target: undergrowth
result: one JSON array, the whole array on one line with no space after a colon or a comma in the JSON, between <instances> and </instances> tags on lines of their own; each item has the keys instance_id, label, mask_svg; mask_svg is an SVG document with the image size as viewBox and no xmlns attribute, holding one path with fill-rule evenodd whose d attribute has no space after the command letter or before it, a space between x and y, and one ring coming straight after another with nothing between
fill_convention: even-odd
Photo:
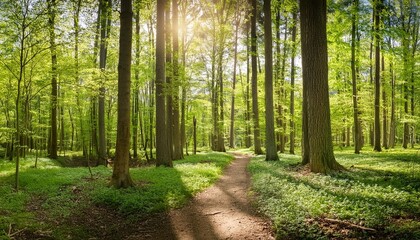
<instances>
[{"instance_id":1,"label":"undergrowth","mask_svg":"<svg viewBox=\"0 0 420 240\"><path fill-rule=\"evenodd\" d=\"M22 159L20 166L20 191L16 193L12 187L14 182L14 162L0 161L0 239L7 239L18 236L23 232L36 232L35 238L45 237L62 238L82 230L74 229L66 229L66 226L59 226L67 219L71 219L72 215L81 213L92 207L107 208L127 217L139 217L181 206L193 195L214 183L220 176L224 167L228 165L233 158L231 155L220 153L204 153L191 156L187 156L185 160L174 162L174 168L154 167L131 168L130 173L136 186L128 189L115 189L107 186L113 169L102 166L93 168L93 179L87 168L63 168L55 161L45 158L38 159L38 167L34 169L34 159L30 158ZM88 237L83 235L77 235L82 238Z\"/></svg>"},{"instance_id":2,"label":"undergrowth","mask_svg":"<svg viewBox=\"0 0 420 240\"><path fill-rule=\"evenodd\" d=\"M346 167L348 171L325 175L310 173L309 169L300 165L300 156L281 154L278 162L264 161L264 157L255 157L248 168L252 174L253 190L256 194L258 207L273 220L278 239L346 239L350 238L365 239L369 238L378 239L420 239L420 156L417 151L404 151L391 151L380 153L369 152L358 155L344 151L336 153L337 161Z\"/></svg>"}]
</instances>

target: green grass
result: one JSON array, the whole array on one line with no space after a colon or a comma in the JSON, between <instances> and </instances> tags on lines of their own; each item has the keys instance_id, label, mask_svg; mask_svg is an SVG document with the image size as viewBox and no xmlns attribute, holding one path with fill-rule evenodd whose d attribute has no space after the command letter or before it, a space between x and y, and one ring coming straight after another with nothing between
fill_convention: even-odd
<instances>
[{"instance_id":1,"label":"green grass","mask_svg":"<svg viewBox=\"0 0 420 240\"><path fill-rule=\"evenodd\" d=\"M279 162L266 162L263 157L254 158L249 167L252 174L253 184L253 189L256 193L258 207L273 220L276 230L278 239L349 238L353 237L362 239L370 237L376 238L407 239L420 239L420 154L413 150L391 151L380 153L369 152L364 154L356 155L349 151L336 152L336 157L339 162L346 167L349 171L327 175L313 174L299 165L300 157L291 155L281 154ZM360 230L364 227L374 229L377 231Z\"/></svg>"},{"instance_id":2,"label":"green grass","mask_svg":"<svg viewBox=\"0 0 420 240\"><path fill-rule=\"evenodd\" d=\"M39 159L38 168L33 168L34 158L21 159L20 191L16 193L12 188L14 181L14 162L0 161L0 239L6 238L11 227L13 232L24 229L31 231L52 231L53 237L60 238L72 231L76 232L81 230L75 229L66 229L66 226L53 226L55 221L60 223L63 219L70 218L74 214L92 206L102 207L114 210L124 216L139 217L152 213L164 211L168 209L182 206L193 195L214 183L220 176L224 167L229 164L233 157L227 154L219 153L204 153L193 156L187 156L185 160L174 162L174 168L153 167L137 168L129 169L136 187L118 190L107 186L112 172L111 168L97 167L92 169L95 178L91 179L87 168L62 168L56 162L46 158Z\"/></svg>"}]
</instances>

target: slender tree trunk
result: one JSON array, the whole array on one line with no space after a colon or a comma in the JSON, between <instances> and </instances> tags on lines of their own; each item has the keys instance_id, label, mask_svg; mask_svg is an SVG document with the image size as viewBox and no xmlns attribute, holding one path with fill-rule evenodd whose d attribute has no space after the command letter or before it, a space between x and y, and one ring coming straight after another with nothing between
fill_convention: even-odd
<instances>
[{"instance_id":1,"label":"slender tree trunk","mask_svg":"<svg viewBox=\"0 0 420 240\"><path fill-rule=\"evenodd\" d=\"M135 64L136 66L134 72L135 80L133 92L133 105L132 110L133 108L132 114L133 112L132 121L132 140L133 158L138 159L138 138L139 116L139 93L140 69L139 71L140 65L140 8L139 4L136 4L135 9L135 47Z\"/></svg>"},{"instance_id":2,"label":"slender tree trunk","mask_svg":"<svg viewBox=\"0 0 420 240\"><path fill-rule=\"evenodd\" d=\"M273 101L273 68L272 64L273 60L272 45L272 32L271 5L271 0L264 0L264 23L265 63L265 109L266 131L266 139L265 143L266 149L266 160L279 160L277 153L275 138L274 116Z\"/></svg>"},{"instance_id":3,"label":"slender tree trunk","mask_svg":"<svg viewBox=\"0 0 420 240\"><path fill-rule=\"evenodd\" d=\"M396 125L395 118L395 78L393 70L393 65L392 60L391 60L389 68L390 74L391 95L391 110L390 123L389 142L389 147L394 149L395 145Z\"/></svg>"},{"instance_id":4,"label":"slender tree trunk","mask_svg":"<svg viewBox=\"0 0 420 240\"><path fill-rule=\"evenodd\" d=\"M380 119L380 85L381 81L380 76L380 32L379 34L380 28L380 12L382 0L380 0L375 2L374 9L375 7L375 19L374 24L375 30L374 34L375 34L374 40L375 38L375 84L374 117L374 150L380 152L381 150L381 131L380 126L381 128Z\"/></svg>"},{"instance_id":5,"label":"slender tree trunk","mask_svg":"<svg viewBox=\"0 0 420 240\"><path fill-rule=\"evenodd\" d=\"M352 85L352 89L353 111L353 118L354 134L353 138L354 146L354 151L356 154L360 154L361 146L361 135L359 115L358 100L358 92L357 85L358 75L357 71L358 59L356 59L356 37L357 33L358 25L359 0L353 0L352 21L352 31L351 54L351 63Z\"/></svg>"},{"instance_id":6,"label":"slender tree trunk","mask_svg":"<svg viewBox=\"0 0 420 240\"><path fill-rule=\"evenodd\" d=\"M99 52L100 58L99 66L101 73L101 79L99 91L98 102L98 156L99 164L106 165L107 163L106 131L105 124L105 96L106 92L105 85L106 78L105 74L107 57L107 44L109 37L110 32L111 16L111 0L100 0L101 10L100 18L101 18L100 25L101 23L100 30L100 54Z\"/></svg>"},{"instance_id":7,"label":"slender tree trunk","mask_svg":"<svg viewBox=\"0 0 420 240\"><path fill-rule=\"evenodd\" d=\"M132 35L132 18L133 14L132 9L132 0L121 0L120 29L119 55L118 74L118 109L117 132L116 153L110 185L119 188L126 188L134 185L129 173L129 160L130 138L130 100L131 68Z\"/></svg>"},{"instance_id":8,"label":"slender tree trunk","mask_svg":"<svg viewBox=\"0 0 420 240\"><path fill-rule=\"evenodd\" d=\"M388 116L387 98L385 86L385 79L383 79L382 82L382 98L383 110L382 108L383 114L383 118L382 123L383 121L382 138L383 136L382 141L383 147L386 149L388 149L388 129L387 114ZM382 67L381 70L383 74L382 74L384 77L385 66L385 62L384 55L382 55L381 63Z\"/></svg>"},{"instance_id":9,"label":"slender tree trunk","mask_svg":"<svg viewBox=\"0 0 420 240\"><path fill-rule=\"evenodd\" d=\"M182 21L181 25L182 27L182 34L181 51L182 55L181 70L180 79L182 91L181 104L181 124L180 128L181 134L181 147L187 146L186 145L186 109L187 93L187 89L186 82L187 82L185 70L186 62L186 42L185 44L186 38L186 20L187 2L183 0ZM188 155L188 153L186 150L186 155Z\"/></svg>"},{"instance_id":10,"label":"slender tree trunk","mask_svg":"<svg viewBox=\"0 0 420 240\"><path fill-rule=\"evenodd\" d=\"M254 154L262 154L260 135L259 116L258 96L257 65L257 37L256 32L257 28L256 24L257 12L257 4L256 0L251 0L251 6L252 11L251 18L251 62L252 74L251 78L252 90L252 102L254 130Z\"/></svg>"},{"instance_id":11,"label":"slender tree trunk","mask_svg":"<svg viewBox=\"0 0 420 240\"><path fill-rule=\"evenodd\" d=\"M195 116L193 118L193 154L196 155L197 149L197 120Z\"/></svg>"},{"instance_id":12,"label":"slender tree trunk","mask_svg":"<svg viewBox=\"0 0 420 240\"><path fill-rule=\"evenodd\" d=\"M234 122L235 114L235 98L236 80L237 60L238 35L240 22L239 3L237 3L235 15L235 27L234 48L234 62L233 69L232 90L231 102L230 123L230 128L229 147L231 148L235 148L235 129L234 125L235 121Z\"/></svg>"},{"instance_id":13,"label":"slender tree trunk","mask_svg":"<svg viewBox=\"0 0 420 240\"><path fill-rule=\"evenodd\" d=\"M172 127L173 133L172 140L174 148L173 159L183 159L182 149L183 147L181 139L180 124L180 112L179 105L180 107L179 98L180 77L179 70L179 48L178 25L178 0L172 0L172 29L173 51L172 50L173 58L173 91L172 89L173 97L173 104L172 108L173 114L173 129Z\"/></svg>"},{"instance_id":14,"label":"slender tree trunk","mask_svg":"<svg viewBox=\"0 0 420 240\"><path fill-rule=\"evenodd\" d=\"M157 0L157 11L156 34L156 92L156 161L156 165L159 166L163 165L164 166L172 167L172 161L169 149L167 140L168 136L166 123L167 123L166 119L165 92L164 93L165 77L165 8L166 0Z\"/></svg>"},{"instance_id":15,"label":"slender tree trunk","mask_svg":"<svg viewBox=\"0 0 420 240\"><path fill-rule=\"evenodd\" d=\"M291 69L290 84L291 88L290 97L290 148L289 153L291 154L295 154L295 130L296 132L295 122L294 117L295 119L294 108L294 99L295 77L295 67L296 45L296 41L297 19L297 9L294 9L293 11L292 42L292 46L291 65Z\"/></svg>"},{"instance_id":16,"label":"slender tree trunk","mask_svg":"<svg viewBox=\"0 0 420 240\"><path fill-rule=\"evenodd\" d=\"M245 132L246 136L245 137L245 144L246 148L250 148L252 144L251 141L251 113L250 92L250 46L249 42L250 38L250 33L249 28L250 30L250 24L248 20L246 25L247 47L247 55L246 62L247 66L246 79L246 85L245 98L246 110L245 114L246 128Z\"/></svg>"},{"instance_id":17,"label":"slender tree trunk","mask_svg":"<svg viewBox=\"0 0 420 240\"><path fill-rule=\"evenodd\" d=\"M48 0L48 4L49 26L50 41L51 61L51 72L52 70L51 77L52 77L51 82L51 128L50 149L49 153L51 159L57 159L57 99L58 95L57 86L57 60L56 45L55 41L56 37L55 32L56 0Z\"/></svg>"},{"instance_id":18,"label":"slender tree trunk","mask_svg":"<svg viewBox=\"0 0 420 240\"><path fill-rule=\"evenodd\" d=\"M166 58L165 56L166 63L165 67L166 71L166 84L165 88L166 102L166 118L167 144L169 152L170 158L174 160L174 147L172 139L173 137L173 95L174 87L172 69L173 71L172 58L172 45L171 40L172 34L171 17L170 12L171 14L171 0L167 0L165 8L165 42Z\"/></svg>"}]
</instances>

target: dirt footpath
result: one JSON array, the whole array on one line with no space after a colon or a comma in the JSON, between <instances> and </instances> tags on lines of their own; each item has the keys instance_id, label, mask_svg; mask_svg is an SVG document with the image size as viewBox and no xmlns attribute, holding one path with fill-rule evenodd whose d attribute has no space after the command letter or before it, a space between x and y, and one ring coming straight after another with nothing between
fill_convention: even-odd
<instances>
[{"instance_id":1,"label":"dirt footpath","mask_svg":"<svg viewBox=\"0 0 420 240\"><path fill-rule=\"evenodd\" d=\"M235 154L235 159L232 163L225 171L222 177L215 185L200 193L195 197L184 208L172 210L168 213L156 215L140 224L137 234L131 236L127 239L169 239L192 240L241 239L274 239L269 221L258 215L252 206L248 195L248 191L250 186L250 176L246 169L250 160L249 156Z\"/></svg>"}]
</instances>

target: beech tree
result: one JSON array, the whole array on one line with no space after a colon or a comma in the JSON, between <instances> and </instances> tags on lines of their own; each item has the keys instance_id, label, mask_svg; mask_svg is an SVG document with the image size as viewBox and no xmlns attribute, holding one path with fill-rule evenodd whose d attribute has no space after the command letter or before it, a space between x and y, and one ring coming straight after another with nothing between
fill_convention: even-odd
<instances>
[{"instance_id":1,"label":"beech tree","mask_svg":"<svg viewBox=\"0 0 420 240\"><path fill-rule=\"evenodd\" d=\"M119 188L125 188L133 186L133 182L129 173L129 161L130 139L130 97L131 89L130 91L131 77L132 34L132 19L133 15L132 4L132 0L121 0L120 27L119 57L118 72L118 112L117 137L115 159L110 185Z\"/></svg>"},{"instance_id":2,"label":"beech tree","mask_svg":"<svg viewBox=\"0 0 420 240\"><path fill-rule=\"evenodd\" d=\"M326 0L300 0L301 19L300 23L301 29L302 69L303 85L304 97L303 101L306 102L307 119L305 123L309 133L304 137L308 138L309 148L303 151L308 151L311 171L319 173L326 173L335 170L340 170L344 168L335 160L333 149L331 131L328 80L328 65L327 46L326 29L327 17Z\"/></svg>"},{"instance_id":3,"label":"beech tree","mask_svg":"<svg viewBox=\"0 0 420 240\"><path fill-rule=\"evenodd\" d=\"M264 22L265 56L265 108L266 130L266 160L278 160L277 151L275 141L274 120L273 97L273 68L272 64L273 60L272 45L272 33L271 6L271 0L264 0Z\"/></svg>"},{"instance_id":4,"label":"beech tree","mask_svg":"<svg viewBox=\"0 0 420 240\"><path fill-rule=\"evenodd\" d=\"M159 166L163 165L164 166L172 167L172 159L170 155L167 138L171 136L167 136L166 115L167 115L166 108L164 86L165 88L165 4L165 0L157 0L156 44L156 113L156 165Z\"/></svg>"},{"instance_id":5,"label":"beech tree","mask_svg":"<svg viewBox=\"0 0 420 240\"><path fill-rule=\"evenodd\" d=\"M251 24L251 53L250 51L251 59L251 72L252 70L251 78L252 100L252 117L253 121L254 143L254 154L262 154L260 135L259 112L258 99L258 95L257 70L258 72L257 65L257 33L256 35L257 29L257 24L256 26L257 18L257 4L256 0L250 0L251 4L251 16L250 20Z\"/></svg>"}]
</instances>

